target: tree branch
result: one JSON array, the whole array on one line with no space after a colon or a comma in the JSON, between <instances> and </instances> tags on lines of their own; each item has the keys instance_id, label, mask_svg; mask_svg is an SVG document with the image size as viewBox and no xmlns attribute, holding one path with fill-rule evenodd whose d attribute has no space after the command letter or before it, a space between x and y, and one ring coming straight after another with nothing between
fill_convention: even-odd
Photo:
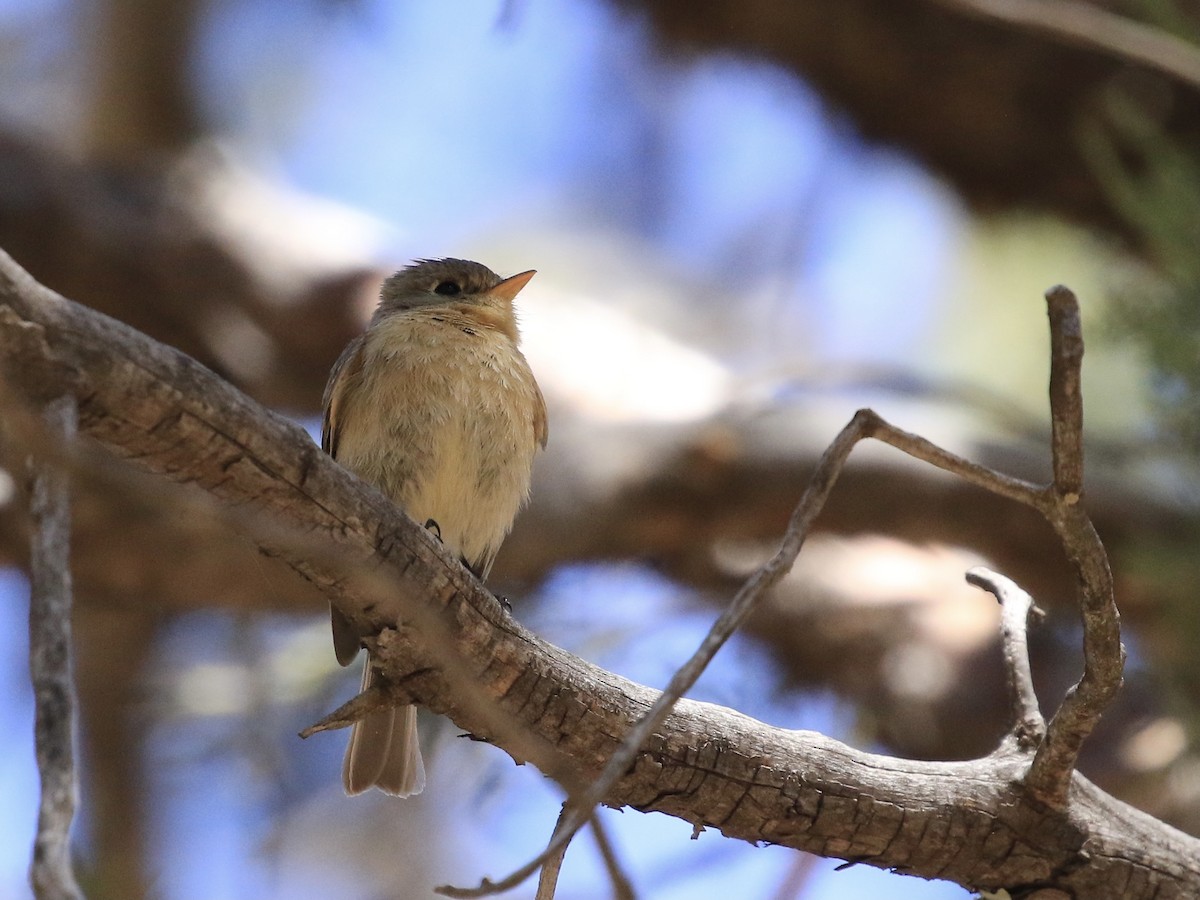
<instances>
[{"instance_id":1,"label":"tree branch","mask_svg":"<svg viewBox=\"0 0 1200 900\"><path fill-rule=\"evenodd\" d=\"M1046 293L1051 325L1052 364L1050 384L1054 473L1053 498L1038 486L1004 475L951 454L924 438L896 429L870 410L859 410L825 451L793 515L777 552L749 578L707 633L701 645L675 674L647 714L628 733L598 779L584 791L573 794L546 849L524 865L497 881L486 880L473 890L444 886L437 891L451 897L483 897L511 890L543 866L559 866L567 845L624 773L651 733L658 729L678 700L692 687L726 641L743 625L763 597L791 568L816 518L821 512L855 444L870 435L993 492L1036 508L1055 521L1063 521L1071 541L1089 554L1097 552L1107 571L1105 554L1086 515L1066 526L1063 512L1077 508L1083 478L1081 368L1084 342L1075 295L1061 285ZM1026 782L1041 801L1057 806L1065 802L1067 787L1081 745L1116 689L1104 696L1108 682L1087 675L1096 671L1094 664L1067 697L1044 737ZM1102 626L1117 615L1109 578L1106 605L1092 624ZM1106 647L1091 628L1091 648L1103 657ZM1040 715L1026 723L1023 712L1018 727L1040 723ZM1116 687L1121 684L1118 665Z\"/></svg>"},{"instance_id":2,"label":"tree branch","mask_svg":"<svg viewBox=\"0 0 1200 900\"><path fill-rule=\"evenodd\" d=\"M636 900L636 893L630 880L625 872L605 826L600 816L596 814L590 824L593 836L609 876L614 900Z\"/></svg>"},{"instance_id":3,"label":"tree branch","mask_svg":"<svg viewBox=\"0 0 1200 900\"><path fill-rule=\"evenodd\" d=\"M1081 370L1084 348L1078 302L1070 290L1060 285L1052 288L1046 293L1051 339L1050 401L1051 409L1053 480L1055 489L1064 502L1071 504L1077 503L1083 489L1083 415Z\"/></svg>"},{"instance_id":4,"label":"tree branch","mask_svg":"<svg viewBox=\"0 0 1200 900\"><path fill-rule=\"evenodd\" d=\"M72 871L69 836L76 804L76 782L73 747L75 706L71 659L72 592L70 570L70 487L66 470L49 460L30 464L34 472L31 507L34 523L31 550L31 585L29 614L30 668L35 704L35 740L37 763L41 778L41 798L30 875L34 895L41 900L70 900L82 897ZM77 416L74 396L62 396L48 403L45 413L46 426L66 447L74 440Z\"/></svg>"},{"instance_id":5,"label":"tree branch","mask_svg":"<svg viewBox=\"0 0 1200 900\"><path fill-rule=\"evenodd\" d=\"M1187 41L1159 28L1131 19L1095 5L1077 0L934 0L941 5L969 14L1046 34L1058 41L1102 52L1122 61L1134 63L1162 73L1194 89L1200 89L1200 49Z\"/></svg>"},{"instance_id":6,"label":"tree branch","mask_svg":"<svg viewBox=\"0 0 1200 900\"><path fill-rule=\"evenodd\" d=\"M1046 293L1051 329L1051 405L1054 483L1046 494L1042 511L1053 526L1078 576L1083 630L1084 672L1078 684L1070 689L1050 721L1044 739L1039 746L1026 782L1033 796L1054 807L1066 803L1072 774L1082 745L1122 685L1125 653L1120 638L1120 615L1115 603L1113 580L1106 553L1092 522L1079 503L1083 481L1081 368L1083 353L1082 330L1077 299L1069 289L1058 285Z\"/></svg>"},{"instance_id":7,"label":"tree branch","mask_svg":"<svg viewBox=\"0 0 1200 900\"><path fill-rule=\"evenodd\" d=\"M992 593L1001 605L1002 647L1013 719L1012 735L1018 749L1026 751L1036 748L1044 738L1046 727L1039 706L1033 683L1027 644L1027 622L1032 613L1039 621L1045 615L1034 603L1030 595L1009 579L984 567L976 567L967 572L966 581Z\"/></svg>"},{"instance_id":8,"label":"tree branch","mask_svg":"<svg viewBox=\"0 0 1200 900\"><path fill-rule=\"evenodd\" d=\"M558 879L564 859L574 832L564 840L558 839L569 819L571 806L569 802L564 804L555 826L550 846L552 848L541 865L541 870L535 900L554 900ZM488 890L493 893L503 889L498 886L489 885Z\"/></svg>"},{"instance_id":9,"label":"tree branch","mask_svg":"<svg viewBox=\"0 0 1200 900\"><path fill-rule=\"evenodd\" d=\"M150 471L201 487L225 506L254 514L243 519L253 541L300 571L355 623L380 633L372 650L389 682L404 685L406 696L452 718L461 728L504 747L509 740L429 661L431 638L423 617L444 623L444 635L496 712L537 737L528 759L541 768L586 784L595 780L637 722L653 707L659 693L600 669L539 639L499 611L493 597L394 506L321 454L302 430L254 403L186 357L38 286L7 258L0 255L0 361L6 377L32 399L69 390L79 401L81 430ZM986 889L1056 886L1090 898L1187 897L1200 893L1200 843L1118 802L1075 774L1068 803L1055 809L1023 790L1024 760L1002 755L958 763L899 760L855 750L817 734L768 726L725 708L682 699L649 737L602 802L673 815L738 839L768 842ZM363 588L364 576L396 586L385 594ZM891 427L865 412L876 438ZM317 543L328 545L329 553L310 553Z\"/></svg>"}]
</instances>

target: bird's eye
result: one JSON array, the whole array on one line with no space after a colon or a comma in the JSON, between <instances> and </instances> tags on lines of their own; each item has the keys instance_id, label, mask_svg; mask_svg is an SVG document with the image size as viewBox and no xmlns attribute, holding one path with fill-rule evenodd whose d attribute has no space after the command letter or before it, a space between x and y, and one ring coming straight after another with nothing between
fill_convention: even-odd
<instances>
[{"instance_id":1,"label":"bird's eye","mask_svg":"<svg viewBox=\"0 0 1200 900\"><path fill-rule=\"evenodd\" d=\"M435 286L434 292L440 295L453 296L461 293L461 287L457 282L451 281L442 281Z\"/></svg>"}]
</instances>

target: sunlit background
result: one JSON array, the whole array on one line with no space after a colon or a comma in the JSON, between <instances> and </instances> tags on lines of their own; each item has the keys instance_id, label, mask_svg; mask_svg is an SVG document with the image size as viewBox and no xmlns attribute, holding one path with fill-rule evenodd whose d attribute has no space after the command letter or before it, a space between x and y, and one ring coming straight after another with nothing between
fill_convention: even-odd
<instances>
[{"instance_id":1,"label":"sunlit background","mask_svg":"<svg viewBox=\"0 0 1200 900\"><path fill-rule=\"evenodd\" d=\"M602 0L214 1L200 4L185 71L199 132L164 163L231 255L280 296L322 274L358 268L380 276L414 258L450 255L481 260L500 273L540 270L519 299L525 348L551 405L551 448L538 465L529 522L568 521L572 504L602 503L653 477L684 447L722 474L751 459L740 477L774 522L801 494L805 467L860 405L952 448L1044 478L1046 339L1042 291L1065 281L1082 297L1090 342L1085 388L1098 468L1173 514L1194 509L1195 485L1186 456L1130 450L1161 439L1146 351L1109 316L1114 281L1141 269L1101 233L1032 211L980 216L946 183L903 150L864 139L852 118L786 69L746 53L688 50L663 43L647 18ZM430 784L417 800L343 796L338 776L344 738L327 734L301 742L294 734L354 693L358 674L337 669L319 608L288 612L287 592L263 583L270 610L166 611L146 633L147 661L126 708L140 738L131 745L138 789L123 813L141 823L148 890L162 898L430 898L433 886L501 876L537 852L548 838L563 795L536 772L428 717L423 723ZM877 523L851 480L847 513L808 546L795 575L757 627L732 641L692 693L783 727L813 729L867 749L936 756L965 752L934 740L968 724L984 753L1006 725L997 689L994 610L988 597L961 584L964 569L994 559L969 526L890 528L898 522L958 514L939 501ZM732 586L763 558L776 525L697 535L695 556L662 565L665 522L628 508L633 537L600 550L529 553L554 531L520 524L496 569L521 621L549 640L638 681L661 687L697 644ZM602 819L641 898L946 898L970 896L959 887L727 840L661 815L606 811ZM73 161L89 157L90 71L106 2L0 1L0 128ZM1171 682L1134 632L1129 704L1093 777L1118 783L1116 758L1145 786L1141 804L1174 792L1174 815L1195 823L1199 792L1182 676ZM25 650L26 583L12 568L1 579L4 704L0 709L0 897L23 898L37 799ZM272 329L220 304L214 296L209 364L249 386L272 365ZM1077 636L1066 596L1051 599L1055 626L1033 640L1060 667L1045 677L1043 703L1052 705L1075 673ZM584 832L569 852L558 895L566 900L611 895L595 841ZM91 818L96 766L85 739L79 843L83 872L101 872L104 822ZM862 448L886 486L920 472L891 453ZM317 398L276 393L278 407L314 428ZM348 296L358 316L370 308L375 279ZM1130 541L1124 562L1134 569L1140 544Z\"/></svg>"}]
</instances>

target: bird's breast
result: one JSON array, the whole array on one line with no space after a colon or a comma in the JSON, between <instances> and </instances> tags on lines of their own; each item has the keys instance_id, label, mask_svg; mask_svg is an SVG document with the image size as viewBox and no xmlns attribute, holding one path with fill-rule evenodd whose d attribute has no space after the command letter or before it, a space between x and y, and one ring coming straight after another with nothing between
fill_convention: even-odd
<instances>
[{"instance_id":1,"label":"bird's breast","mask_svg":"<svg viewBox=\"0 0 1200 900\"><path fill-rule=\"evenodd\" d=\"M434 519L447 546L471 562L490 562L528 493L533 459L538 440L534 430L541 398L526 360L509 336L462 319L429 315L416 320L399 315L375 324L365 342L359 387L345 400L338 452L339 461L385 492L418 522Z\"/></svg>"}]
</instances>

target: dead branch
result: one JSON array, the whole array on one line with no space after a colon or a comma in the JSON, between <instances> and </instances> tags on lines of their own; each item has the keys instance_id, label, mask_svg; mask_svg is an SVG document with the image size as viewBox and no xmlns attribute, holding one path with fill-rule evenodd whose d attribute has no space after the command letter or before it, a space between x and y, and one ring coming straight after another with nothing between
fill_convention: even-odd
<instances>
[{"instance_id":1,"label":"dead branch","mask_svg":"<svg viewBox=\"0 0 1200 900\"><path fill-rule=\"evenodd\" d=\"M1093 524L1079 503L1082 486L1082 399L1079 385L1083 350L1079 306L1074 294L1063 286L1051 288L1046 295L1051 326L1051 379L1050 396L1053 437L1055 482L1045 494L1042 511L1053 526L1076 572L1079 584L1083 630L1084 674L1068 693L1047 726L1046 737L1039 746L1026 783L1032 793L1046 804L1060 805L1066 802L1071 776L1083 743L1121 686L1125 652L1120 639L1120 617L1115 603L1113 580L1107 557Z\"/></svg>"},{"instance_id":2,"label":"dead branch","mask_svg":"<svg viewBox=\"0 0 1200 900\"><path fill-rule=\"evenodd\" d=\"M628 876L625 872L607 830L600 816L596 814L590 822L590 827L612 885L613 900L636 900L636 893Z\"/></svg>"},{"instance_id":3,"label":"dead branch","mask_svg":"<svg viewBox=\"0 0 1200 900\"><path fill-rule=\"evenodd\" d=\"M562 841L557 839L569 819L571 806L569 802L564 804L553 831L551 845L554 849L550 852L542 865L535 900L554 900L561 867L570 843L570 837ZM498 886L489 886L488 891L500 890Z\"/></svg>"},{"instance_id":4,"label":"dead branch","mask_svg":"<svg viewBox=\"0 0 1200 900\"><path fill-rule=\"evenodd\" d=\"M543 769L569 771L579 783L594 782L634 727L652 709L659 693L610 674L547 644L498 611L494 598L439 550L422 529L319 452L299 429L252 402L186 357L38 286L6 257L0 257L0 360L7 378L34 399L49 389L72 392L79 402L81 430L151 471L200 486L221 503L269 518L276 528L263 532L248 518L251 539L301 572L353 621L380 633L376 646L380 667L393 684L404 684L408 695L482 738L492 738L489 721L435 670L405 681L428 663L420 610L445 623L446 636L498 713L520 724L539 739L530 760ZM1087 897L1187 897L1200 892L1200 842L1119 803L1074 773L1068 801L1059 808L1040 803L1021 786L1028 760L1001 754L965 763L909 761L863 753L814 733L773 728L726 709L682 699L650 736L602 802L664 812L743 840L764 841L981 888L1055 886ZM868 412L855 417L872 436L904 444L905 435ZM299 554L280 534L291 531L336 548L335 554ZM384 597L361 588L363 572L399 586ZM949 458L926 443L916 450Z\"/></svg>"},{"instance_id":5,"label":"dead branch","mask_svg":"<svg viewBox=\"0 0 1200 900\"><path fill-rule=\"evenodd\" d=\"M1040 710L1033 684L1027 641L1027 624L1031 614L1040 620L1045 615L1034 603L1030 595L1009 579L983 567L976 567L967 572L967 582L992 593L1001 605L1002 650L1004 658L1013 723L1011 733L1018 750L1028 751L1037 747L1044 738L1046 725Z\"/></svg>"},{"instance_id":6,"label":"dead branch","mask_svg":"<svg viewBox=\"0 0 1200 900\"><path fill-rule=\"evenodd\" d=\"M35 704L35 749L41 781L41 797L30 874L34 895L41 900L71 900L82 897L72 870L69 835L76 805L76 779L73 753L75 702L71 657L72 592L70 570L70 488L66 471L50 462L31 465L34 470L31 507L35 525L31 550L31 584L29 618L30 668ZM45 413L47 427L66 446L74 440L77 416L74 396L63 396L48 403Z\"/></svg>"}]
</instances>

